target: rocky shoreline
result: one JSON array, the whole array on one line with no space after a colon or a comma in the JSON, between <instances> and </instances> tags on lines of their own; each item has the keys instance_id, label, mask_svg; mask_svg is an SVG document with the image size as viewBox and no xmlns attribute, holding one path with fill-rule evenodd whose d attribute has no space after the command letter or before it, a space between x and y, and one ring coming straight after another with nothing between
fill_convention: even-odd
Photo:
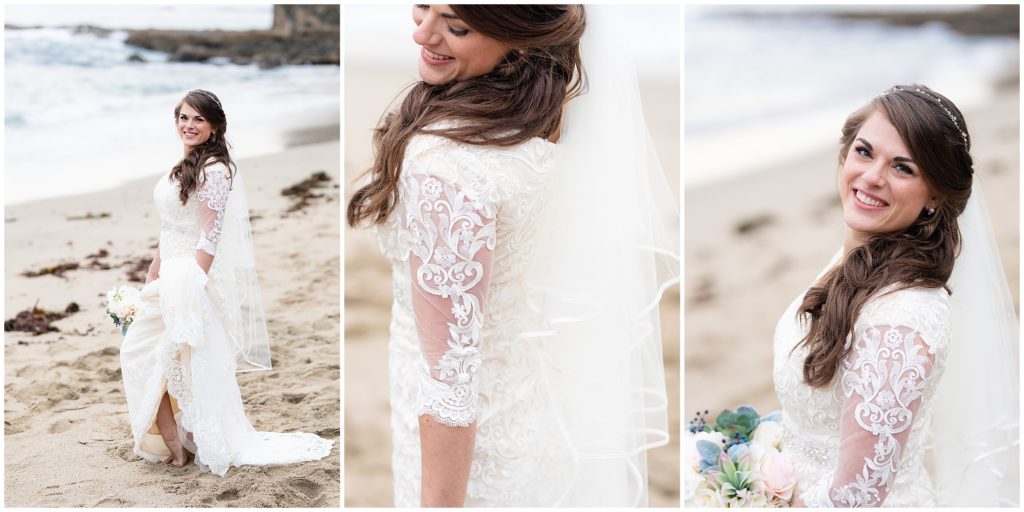
<instances>
[{"instance_id":1,"label":"rocky shoreline","mask_svg":"<svg viewBox=\"0 0 1024 512\"><path fill-rule=\"evenodd\" d=\"M831 14L836 18L850 20L873 20L896 26L918 26L930 23L941 23L964 36L1006 36L1019 37L1019 5L982 5L967 11L896 12L890 11L862 12L842 12Z\"/></svg>"},{"instance_id":2,"label":"rocky shoreline","mask_svg":"<svg viewBox=\"0 0 1024 512\"><path fill-rule=\"evenodd\" d=\"M227 62L240 65L255 64L262 68L272 68L284 65L340 65L340 9L338 5L275 5L272 26L266 30L233 31L221 30L194 30L128 29L120 30L90 25L67 27L77 34L89 34L99 37L108 37L115 32L127 32L125 44L136 48L167 53L171 62ZM5 24L7 30L31 29L42 27ZM137 53L127 59L132 62L147 62L143 56Z\"/></svg>"},{"instance_id":3,"label":"rocky shoreline","mask_svg":"<svg viewBox=\"0 0 1024 512\"><path fill-rule=\"evenodd\" d=\"M965 36L998 36L1019 37L1019 5L979 5L970 9L953 11L941 9L922 10L920 5L908 5L908 10L880 9L876 10L862 9L845 9L841 6L799 11L785 10L757 10L753 12L738 8L733 14L739 17L757 18L761 20L774 18L779 19L799 17L825 17L852 22L871 22L900 27L915 27L927 24L937 23L945 25L954 31Z\"/></svg>"},{"instance_id":4,"label":"rocky shoreline","mask_svg":"<svg viewBox=\"0 0 1024 512\"><path fill-rule=\"evenodd\" d=\"M208 62L217 59L225 59L230 63L243 65L256 64L263 68L271 68L284 65L340 65L339 31L314 31L296 34L284 35L269 30L239 32L221 31L131 30L124 43L134 47L168 53L170 62Z\"/></svg>"}]
</instances>

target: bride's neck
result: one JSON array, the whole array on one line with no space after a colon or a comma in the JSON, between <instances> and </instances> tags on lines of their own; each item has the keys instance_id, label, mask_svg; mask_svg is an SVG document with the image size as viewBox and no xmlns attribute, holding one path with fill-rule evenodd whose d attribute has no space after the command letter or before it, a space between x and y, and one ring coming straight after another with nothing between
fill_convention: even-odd
<instances>
[{"instance_id":1,"label":"bride's neck","mask_svg":"<svg viewBox=\"0 0 1024 512\"><path fill-rule=\"evenodd\" d=\"M844 256L849 254L851 251L865 243L867 236L863 233L857 232L847 227L844 234L843 249Z\"/></svg>"},{"instance_id":2,"label":"bride's neck","mask_svg":"<svg viewBox=\"0 0 1024 512\"><path fill-rule=\"evenodd\" d=\"M547 138L547 140L553 143L557 143L560 138L561 134L561 130L564 118L565 112L565 106L563 105L562 109L562 113L559 118L559 122L556 128Z\"/></svg>"}]
</instances>

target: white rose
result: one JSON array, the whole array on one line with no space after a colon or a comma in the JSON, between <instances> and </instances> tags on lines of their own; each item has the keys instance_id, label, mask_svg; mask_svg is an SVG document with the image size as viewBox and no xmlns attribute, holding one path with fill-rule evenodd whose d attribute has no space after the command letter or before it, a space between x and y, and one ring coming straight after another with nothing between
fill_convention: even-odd
<instances>
[{"instance_id":1,"label":"white rose","mask_svg":"<svg viewBox=\"0 0 1024 512\"><path fill-rule=\"evenodd\" d=\"M691 498L687 500L686 507L705 508L721 508L726 506L725 502L717 489L714 488L703 479L698 485L696 490Z\"/></svg>"},{"instance_id":2,"label":"white rose","mask_svg":"<svg viewBox=\"0 0 1024 512\"><path fill-rule=\"evenodd\" d=\"M781 450L781 445L783 433L783 429L779 423L772 421L766 421L759 424L753 433L752 440L772 447L778 450Z\"/></svg>"},{"instance_id":3,"label":"white rose","mask_svg":"<svg viewBox=\"0 0 1024 512\"><path fill-rule=\"evenodd\" d=\"M779 453L774 447L755 440L747 445L747 451L751 467L758 467L769 452Z\"/></svg>"}]
</instances>

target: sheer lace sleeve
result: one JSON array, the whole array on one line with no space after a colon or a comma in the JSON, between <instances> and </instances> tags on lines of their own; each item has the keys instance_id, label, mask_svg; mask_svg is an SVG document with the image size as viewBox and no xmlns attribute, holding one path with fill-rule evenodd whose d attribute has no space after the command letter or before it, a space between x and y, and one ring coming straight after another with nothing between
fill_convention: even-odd
<instances>
[{"instance_id":1,"label":"sheer lace sleeve","mask_svg":"<svg viewBox=\"0 0 1024 512\"><path fill-rule=\"evenodd\" d=\"M858 332L851 351L839 375L841 388L845 398L840 427L840 444L836 470L804 494L805 504L810 507L878 507L884 502L900 467L901 457L936 362L934 350L917 330L904 326L876 325Z\"/></svg>"},{"instance_id":2,"label":"sheer lace sleeve","mask_svg":"<svg viewBox=\"0 0 1024 512\"><path fill-rule=\"evenodd\" d=\"M205 168L205 177L197 189L194 197L200 202L199 211L200 235L195 249L201 250L212 256L216 253L217 245L221 237L221 230L231 185L231 180L228 168L222 164L215 164Z\"/></svg>"},{"instance_id":3,"label":"sheer lace sleeve","mask_svg":"<svg viewBox=\"0 0 1024 512\"><path fill-rule=\"evenodd\" d=\"M422 356L417 412L431 416L439 422L451 426L468 426L476 420L477 375L482 359L480 342L491 269L491 258L495 242L495 215L489 208L474 200L456 185L432 175L403 176L402 202L399 212L402 216L401 243L410 250L408 261L412 283L412 305Z\"/></svg>"}]
</instances>

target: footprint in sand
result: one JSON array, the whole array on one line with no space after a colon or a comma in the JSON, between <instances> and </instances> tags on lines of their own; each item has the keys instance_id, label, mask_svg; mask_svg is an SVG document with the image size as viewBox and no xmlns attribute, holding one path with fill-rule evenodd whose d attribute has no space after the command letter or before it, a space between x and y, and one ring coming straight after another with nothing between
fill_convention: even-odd
<instances>
[{"instance_id":1,"label":"footprint in sand","mask_svg":"<svg viewBox=\"0 0 1024 512\"><path fill-rule=\"evenodd\" d=\"M325 320L316 321L312 325L313 329L317 331L326 331L330 330L334 328L338 325L338 321Z\"/></svg>"},{"instance_id":2,"label":"footprint in sand","mask_svg":"<svg viewBox=\"0 0 1024 512\"><path fill-rule=\"evenodd\" d=\"M196 480L188 480L181 482L177 482L163 487L164 492L172 494L185 495L191 495L196 493L200 486ZM211 498L207 498L202 502L207 503L213 500Z\"/></svg>"},{"instance_id":3,"label":"footprint in sand","mask_svg":"<svg viewBox=\"0 0 1024 512\"><path fill-rule=\"evenodd\" d=\"M219 501L233 501L239 499L239 493L237 489L229 489L218 494L216 498Z\"/></svg>"},{"instance_id":4,"label":"footprint in sand","mask_svg":"<svg viewBox=\"0 0 1024 512\"><path fill-rule=\"evenodd\" d=\"M133 441L128 441L115 446L113 446L106 449L106 453L117 457L127 462L135 462L133 461L143 460L133 452Z\"/></svg>"},{"instance_id":5,"label":"footprint in sand","mask_svg":"<svg viewBox=\"0 0 1024 512\"><path fill-rule=\"evenodd\" d=\"M104 498L98 502L93 505L93 507L111 507L124 508L136 506L134 502L129 501L119 498Z\"/></svg>"},{"instance_id":6,"label":"footprint in sand","mask_svg":"<svg viewBox=\"0 0 1024 512\"><path fill-rule=\"evenodd\" d=\"M323 486L309 479L300 477L295 477L287 480L286 483L290 488L299 492L311 500L317 498L321 493Z\"/></svg>"},{"instance_id":7,"label":"footprint in sand","mask_svg":"<svg viewBox=\"0 0 1024 512\"><path fill-rule=\"evenodd\" d=\"M340 428L326 428L328 429L323 429L316 432L318 436L330 439L335 438L340 436Z\"/></svg>"},{"instance_id":8,"label":"footprint in sand","mask_svg":"<svg viewBox=\"0 0 1024 512\"><path fill-rule=\"evenodd\" d=\"M93 382L97 379L102 382L112 382L121 380L121 371L119 361L119 349L116 347L106 347L100 350L91 352L83 356L76 359L70 366L79 371L76 376L80 382L87 383Z\"/></svg>"},{"instance_id":9,"label":"footprint in sand","mask_svg":"<svg viewBox=\"0 0 1024 512\"><path fill-rule=\"evenodd\" d=\"M73 428L73 422L70 420L64 419L58 421L54 423L49 427L48 432L52 434L64 433Z\"/></svg>"},{"instance_id":10,"label":"footprint in sand","mask_svg":"<svg viewBox=\"0 0 1024 512\"><path fill-rule=\"evenodd\" d=\"M283 393L282 398L287 402L294 404L300 403L304 400L308 393Z\"/></svg>"}]
</instances>

